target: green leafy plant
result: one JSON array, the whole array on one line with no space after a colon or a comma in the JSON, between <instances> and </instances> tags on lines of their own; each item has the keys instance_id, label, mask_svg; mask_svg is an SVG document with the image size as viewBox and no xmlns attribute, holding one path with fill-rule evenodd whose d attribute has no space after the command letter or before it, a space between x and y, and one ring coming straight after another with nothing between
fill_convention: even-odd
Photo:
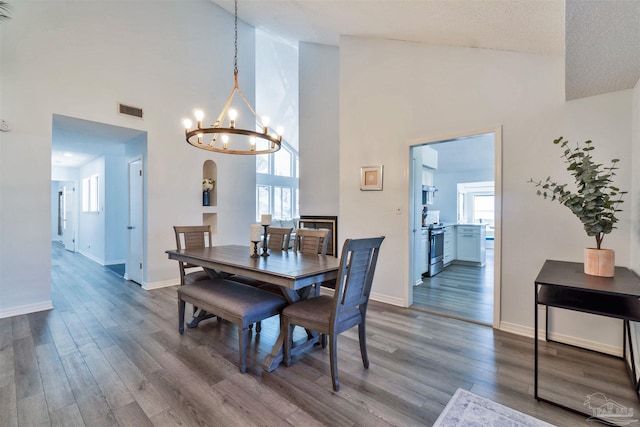
<instances>
[{"instance_id":1,"label":"green leafy plant","mask_svg":"<svg viewBox=\"0 0 640 427\"><path fill-rule=\"evenodd\" d=\"M600 249L604 236L613 230L617 221L616 213L622 211L617 207L623 202L622 196L628 192L621 190L613 184L613 180L619 159L613 159L610 166L606 167L599 163L595 163L592 157L592 152L595 148L591 140L586 141L582 144L577 143L574 148L569 146L569 142L561 136L553 142L564 149L562 156L569 172L574 177L577 190L567 189L568 184L560 184L548 177L543 181L528 180L538 188L537 195L557 201L570 209L582 223L588 236L595 237L598 249Z\"/></svg>"}]
</instances>

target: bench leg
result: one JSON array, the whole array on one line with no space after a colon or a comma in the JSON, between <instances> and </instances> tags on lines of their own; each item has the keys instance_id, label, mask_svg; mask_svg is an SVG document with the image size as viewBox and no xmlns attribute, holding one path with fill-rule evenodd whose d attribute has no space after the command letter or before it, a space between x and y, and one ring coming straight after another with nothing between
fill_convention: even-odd
<instances>
[{"instance_id":1,"label":"bench leg","mask_svg":"<svg viewBox=\"0 0 640 427\"><path fill-rule=\"evenodd\" d=\"M186 305L185 301L179 298L178 305L178 311L179 333L182 334L184 333L184 325L185 309L185 305Z\"/></svg>"},{"instance_id":2,"label":"bench leg","mask_svg":"<svg viewBox=\"0 0 640 427\"><path fill-rule=\"evenodd\" d=\"M239 358L239 366L241 374L246 372L246 352L249 332L249 328L243 328L239 326L238 329Z\"/></svg>"}]
</instances>

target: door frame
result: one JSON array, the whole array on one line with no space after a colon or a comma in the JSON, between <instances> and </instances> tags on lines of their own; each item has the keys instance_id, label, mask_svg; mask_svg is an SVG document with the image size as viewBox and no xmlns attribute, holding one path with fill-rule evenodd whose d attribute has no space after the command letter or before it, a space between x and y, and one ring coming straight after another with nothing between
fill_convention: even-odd
<instances>
[{"instance_id":1,"label":"door frame","mask_svg":"<svg viewBox=\"0 0 640 427\"><path fill-rule=\"evenodd\" d=\"M478 135L490 133L494 133L494 168L495 190L495 226L494 249L494 287L493 310L493 328L499 328L501 308L501 275L502 219L503 200L502 187L502 125L495 126L465 131L455 132L446 135L434 136L412 141L408 146L407 158L409 174L407 174L408 182L409 206L416 206L414 190L414 181L413 152L413 147L421 146L444 141L472 137ZM407 308L413 304L413 285L414 257L409 255L409 278L405 291L405 300ZM413 231L416 227L416 215L410 213L408 224L408 254L412 253L414 248L416 235Z\"/></svg>"},{"instance_id":2,"label":"door frame","mask_svg":"<svg viewBox=\"0 0 640 427\"><path fill-rule=\"evenodd\" d=\"M140 278L139 285L144 286L145 282L146 260L145 246L146 224L145 218L146 202L144 191L145 185L145 169L144 156L138 156L127 159L128 187L128 227L132 226L131 209L131 203L132 197L131 190L131 165L136 162L140 161L141 179L140 197L141 207L140 217L138 223L142 224L140 232L141 239L138 243L140 246L140 251L142 258L142 268L140 272ZM135 266L131 266L131 249L132 245L131 232L127 232L127 255L125 273L125 279L138 283L138 281L132 279L130 273Z\"/></svg>"}]
</instances>

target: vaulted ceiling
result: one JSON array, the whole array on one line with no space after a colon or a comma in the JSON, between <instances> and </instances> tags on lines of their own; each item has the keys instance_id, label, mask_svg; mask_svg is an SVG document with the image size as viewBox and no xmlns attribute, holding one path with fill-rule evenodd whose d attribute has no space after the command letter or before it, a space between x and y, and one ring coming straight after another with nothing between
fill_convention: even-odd
<instances>
[{"instance_id":1,"label":"vaulted ceiling","mask_svg":"<svg viewBox=\"0 0 640 427\"><path fill-rule=\"evenodd\" d=\"M417 42L435 45L469 47L549 55L564 55L566 59L566 100L633 88L640 77L640 0L530 0L269 0L239 0L238 7L239 18L259 29L292 42L303 41L337 46L341 35ZM233 14L234 0L211 0L216 4Z\"/></svg>"}]
</instances>

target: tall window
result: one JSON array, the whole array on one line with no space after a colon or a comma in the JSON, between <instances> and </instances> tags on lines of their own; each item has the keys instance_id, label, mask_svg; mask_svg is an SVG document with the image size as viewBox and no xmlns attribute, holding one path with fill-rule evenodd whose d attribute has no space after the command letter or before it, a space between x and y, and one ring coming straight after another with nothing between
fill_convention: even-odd
<instances>
[{"instance_id":1,"label":"tall window","mask_svg":"<svg viewBox=\"0 0 640 427\"><path fill-rule=\"evenodd\" d=\"M82 212L99 212L98 201L98 175L93 175L82 180Z\"/></svg>"},{"instance_id":2,"label":"tall window","mask_svg":"<svg viewBox=\"0 0 640 427\"><path fill-rule=\"evenodd\" d=\"M296 152L283 142L282 148L277 153L257 156L256 161L257 178L256 195L256 220L259 220L262 214L269 213L276 219L287 219L299 217L298 198L298 157Z\"/></svg>"},{"instance_id":3,"label":"tall window","mask_svg":"<svg viewBox=\"0 0 640 427\"><path fill-rule=\"evenodd\" d=\"M474 195L473 200L473 208L474 210L473 215L474 223L482 223L487 224L492 226L494 223L494 195Z\"/></svg>"},{"instance_id":4,"label":"tall window","mask_svg":"<svg viewBox=\"0 0 640 427\"><path fill-rule=\"evenodd\" d=\"M292 43L257 29L255 33L255 68L256 72L255 93L255 101L256 111L269 116L272 124L282 126L284 130L282 147L276 153L256 156L256 220L260 219L261 214L272 214L274 219L286 219L298 217L298 149L299 145L298 136L299 118L298 97L298 43ZM263 128L258 124L258 130Z\"/></svg>"},{"instance_id":5,"label":"tall window","mask_svg":"<svg viewBox=\"0 0 640 427\"><path fill-rule=\"evenodd\" d=\"M495 222L495 184L494 181L478 182L457 183L458 201L458 221L461 223L473 223L477 224L481 223L493 226Z\"/></svg>"}]
</instances>

